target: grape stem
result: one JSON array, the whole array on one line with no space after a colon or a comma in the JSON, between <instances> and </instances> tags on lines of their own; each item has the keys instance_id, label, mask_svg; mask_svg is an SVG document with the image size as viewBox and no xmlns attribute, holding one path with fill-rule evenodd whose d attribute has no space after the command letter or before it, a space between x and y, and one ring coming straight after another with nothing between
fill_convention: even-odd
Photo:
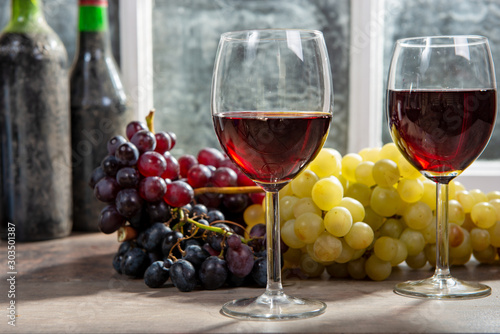
<instances>
[{"instance_id":1,"label":"grape stem","mask_svg":"<svg viewBox=\"0 0 500 334\"><path fill-rule=\"evenodd\" d=\"M119 228L117 232L117 236L118 242L122 242L134 239L137 237L137 232L133 227L129 226L123 226Z\"/></svg>"},{"instance_id":2,"label":"grape stem","mask_svg":"<svg viewBox=\"0 0 500 334\"><path fill-rule=\"evenodd\" d=\"M232 194L251 193L255 193L264 192L264 191L261 187L257 186L241 186L239 187L203 187L194 189L194 195L197 196L206 193Z\"/></svg>"},{"instance_id":3,"label":"grape stem","mask_svg":"<svg viewBox=\"0 0 500 334\"><path fill-rule=\"evenodd\" d=\"M146 121L149 131L153 133L154 135L154 120L155 108L151 109L149 113L146 117Z\"/></svg>"}]
</instances>

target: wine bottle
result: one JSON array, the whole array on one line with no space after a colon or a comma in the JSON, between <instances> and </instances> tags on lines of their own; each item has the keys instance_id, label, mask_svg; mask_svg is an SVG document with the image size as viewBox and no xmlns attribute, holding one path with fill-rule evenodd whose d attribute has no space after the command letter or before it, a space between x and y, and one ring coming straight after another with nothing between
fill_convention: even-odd
<instances>
[{"instance_id":1,"label":"wine bottle","mask_svg":"<svg viewBox=\"0 0 500 334\"><path fill-rule=\"evenodd\" d=\"M0 35L0 201L1 233L3 238L15 239L19 241L33 241L57 238L67 236L72 230L70 120L67 59L67 54L63 43L47 23L44 17L41 0L11 0L12 18Z\"/></svg>"},{"instance_id":2,"label":"wine bottle","mask_svg":"<svg viewBox=\"0 0 500 334\"><path fill-rule=\"evenodd\" d=\"M87 231L96 231L98 218L103 205L94 198L93 190L89 185L89 180L94 169L99 166L107 154L106 143L112 136L123 133L127 123L131 120L131 109L127 105L127 98L120 77L117 66L112 54L108 26L107 0L79 0L78 46L70 75L71 130L73 173L73 196L74 230Z\"/></svg>"}]
</instances>

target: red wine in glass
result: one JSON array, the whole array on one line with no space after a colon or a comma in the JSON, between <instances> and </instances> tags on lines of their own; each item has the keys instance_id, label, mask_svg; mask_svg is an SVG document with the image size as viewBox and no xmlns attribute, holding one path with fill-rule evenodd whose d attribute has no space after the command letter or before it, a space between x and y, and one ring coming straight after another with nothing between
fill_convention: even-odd
<instances>
[{"instance_id":1,"label":"red wine in glass","mask_svg":"<svg viewBox=\"0 0 500 334\"><path fill-rule=\"evenodd\" d=\"M429 90L388 90L389 127L396 144L418 170L425 171L436 176L442 173L447 175L451 172L457 172L456 176L468 167L480 154L486 145L494 128L496 112L496 90L492 89L482 90L441 90L437 91Z\"/></svg>"},{"instance_id":2,"label":"red wine in glass","mask_svg":"<svg viewBox=\"0 0 500 334\"><path fill-rule=\"evenodd\" d=\"M332 114L323 112L254 112L244 111L217 114L213 115L214 127L222 147L227 153L252 180L262 183L278 183L291 180L297 174L315 157L323 145L326 139Z\"/></svg>"}]
</instances>

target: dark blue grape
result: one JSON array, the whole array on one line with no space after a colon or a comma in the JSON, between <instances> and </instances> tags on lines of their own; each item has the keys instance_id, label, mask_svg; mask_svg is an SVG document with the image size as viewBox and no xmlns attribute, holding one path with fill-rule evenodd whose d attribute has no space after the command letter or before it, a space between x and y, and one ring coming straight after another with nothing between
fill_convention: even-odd
<instances>
[{"instance_id":1,"label":"dark blue grape","mask_svg":"<svg viewBox=\"0 0 500 334\"><path fill-rule=\"evenodd\" d=\"M184 249L184 254L182 258L187 261L191 262L196 269L200 268L200 267L204 261L208 258L210 254L204 249L201 246L197 245L191 244Z\"/></svg>"},{"instance_id":2,"label":"dark blue grape","mask_svg":"<svg viewBox=\"0 0 500 334\"><path fill-rule=\"evenodd\" d=\"M113 267L117 273L122 274L121 267L121 262L123 258L123 254L116 253L113 259L112 263Z\"/></svg>"},{"instance_id":3,"label":"dark blue grape","mask_svg":"<svg viewBox=\"0 0 500 334\"><path fill-rule=\"evenodd\" d=\"M248 206L250 200L247 194L227 194L223 196L223 198L222 203L225 209L224 212L236 213L240 213L244 211Z\"/></svg>"},{"instance_id":4,"label":"dark blue grape","mask_svg":"<svg viewBox=\"0 0 500 334\"><path fill-rule=\"evenodd\" d=\"M135 168L131 167L123 167L118 170L116 174L116 179L119 185L123 188L134 188L138 186L140 180L140 176L138 171Z\"/></svg>"},{"instance_id":5,"label":"dark blue grape","mask_svg":"<svg viewBox=\"0 0 500 334\"><path fill-rule=\"evenodd\" d=\"M240 287L244 285L247 280L247 277L240 277L233 274L233 273L228 270L228 275L226 281L227 284L232 287Z\"/></svg>"},{"instance_id":6,"label":"dark blue grape","mask_svg":"<svg viewBox=\"0 0 500 334\"><path fill-rule=\"evenodd\" d=\"M197 204L193 206L192 207L190 211L190 216L193 217L203 217L208 214L208 210L206 206L202 204Z\"/></svg>"},{"instance_id":7,"label":"dark blue grape","mask_svg":"<svg viewBox=\"0 0 500 334\"><path fill-rule=\"evenodd\" d=\"M130 224L135 230L139 232L144 230L151 226L151 221L147 212L144 206L143 206L139 212L128 220Z\"/></svg>"},{"instance_id":8,"label":"dark blue grape","mask_svg":"<svg viewBox=\"0 0 500 334\"><path fill-rule=\"evenodd\" d=\"M98 182L103 178L107 175L106 174L103 170L101 166L97 166L92 172L89 181L89 186L93 189L97 183Z\"/></svg>"},{"instance_id":9,"label":"dark blue grape","mask_svg":"<svg viewBox=\"0 0 500 334\"><path fill-rule=\"evenodd\" d=\"M159 288L163 286L170 277L169 272L170 269L164 267L164 261L156 261L151 264L146 270L144 274L144 280L146 285L151 288Z\"/></svg>"},{"instance_id":10,"label":"dark blue grape","mask_svg":"<svg viewBox=\"0 0 500 334\"><path fill-rule=\"evenodd\" d=\"M117 195L120 190L120 187L114 178L107 176L105 176L95 185L94 190L94 196L100 201L108 203L113 202L116 198Z\"/></svg>"},{"instance_id":11,"label":"dark blue grape","mask_svg":"<svg viewBox=\"0 0 500 334\"><path fill-rule=\"evenodd\" d=\"M162 200L163 201L153 203L147 202L146 207L147 212L152 222L166 222L170 220L171 216L171 209L169 205L165 202Z\"/></svg>"},{"instance_id":12,"label":"dark blue grape","mask_svg":"<svg viewBox=\"0 0 500 334\"><path fill-rule=\"evenodd\" d=\"M223 286L226 281L228 275L228 271L226 261L216 256L210 256L203 262L199 271L199 276L201 284L204 289L210 290L214 290L219 288Z\"/></svg>"},{"instance_id":13,"label":"dark blue grape","mask_svg":"<svg viewBox=\"0 0 500 334\"><path fill-rule=\"evenodd\" d=\"M207 241L214 250L219 252L221 251L223 246L222 244L225 236L220 233L210 233L207 238ZM226 230L227 231L232 232L231 228L225 224L221 223L216 223L212 225Z\"/></svg>"},{"instance_id":14,"label":"dark blue grape","mask_svg":"<svg viewBox=\"0 0 500 334\"><path fill-rule=\"evenodd\" d=\"M126 253L128 250L134 246L134 242L130 240L128 240L123 242L122 242L119 247L117 253L118 254L122 255Z\"/></svg>"},{"instance_id":15,"label":"dark blue grape","mask_svg":"<svg viewBox=\"0 0 500 334\"><path fill-rule=\"evenodd\" d=\"M223 213L219 210L215 209L212 209L208 211L207 216L207 221L210 223L220 220L225 220L225 217Z\"/></svg>"},{"instance_id":16,"label":"dark blue grape","mask_svg":"<svg viewBox=\"0 0 500 334\"><path fill-rule=\"evenodd\" d=\"M108 154L110 155L114 155L118 146L128 141L121 135L117 135L113 137L107 142L107 146Z\"/></svg>"},{"instance_id":17,"label":"dark blue grape","mask_svg":"<svg viewBox=\"0 0 500 334\"><path fill-rule=\"evenodd\" d=\"M254 281L259 287L265 287L267 283L267 261L266 257L261 257L257 258L254 264L251 274Z\"/></svg>"},{"instance_id":18,"label":"dark blue grape","mask_svg":"<svg viewBox=\"0 0 500 334\"><path fill-rule=\"evenodd\" d=\"M158 222L149 227L141 233L138 239L144 249L150 252L162 251L162 243L167 233L173 231L163 223Z\"/></svg>"},{"instance_id":19,"label":"dark blue grape","mask_svg":"<svg viewBox=\"0 0 500 334\"><path fill-rule=\"evenodd\" d=\"M108 205L101 210L98 222L98 227L100 231L106 234L110 234L115 232L122 226L126 223L125 217L124 217L119 213L114 205Z\"/></svg>"},{"instance_id":20,"label":"dark blue grape","mask_svg":"<svg viewBox=\"0 0 500 334\"><path fill-rule=\"evenodd\" d=\"M142 277L145 271L149 264L149 260L147 255L145 251L140 248L136 247L128 250L123 256L121 263L121 272L127 276L138 277Z\"/></svg>"},{"instance_id":21,"label":"dark blue grape","mask_svg":"<svg viewBox=\"0 0 500 334\"><path fill-rule=\"evenodd\" d=\"M168 257L170 252L179 239L183 238L185 236L180 232L176 231L172 231L167 233L163 239L162 244L162 251L165 257ZM179 251L176 246L176 248L172 251L174 255L174 256L178 257L178 255L180 255Z\"/></svg>"},{"instance_id":22,"label":"dark blue grape","mask_svg":"<svg viewBox=\"0 0 500 334\"><path fill-rule=\"evenodd\" d=\"M132 188L128 189L124 189L118 192L116 196L116 205L118 212L127 218L131 218L141 212L143 201L139 194L137 190Z\"/></svg>"},{"instance_id":23,"label":"dark blue grape","mask_svg":"<svg viewBox=\"0 0 500 334\"><path fill-rule=\"evenodd\" d=\"M106 175L108 176L115 177L117 173L117 172L121 167L120 163L119 162L114 155L108 155L103 159L101 163L101 167Z\"/></svg>"},{"instance_id":24,"label":"dark blue grape","mask_svg":"<svg viewBox=\"0 0 500 334\"><path fill-rule=\"evenodd\" d=\"M172 264L173 265L169 268L170 276L172 282L180 291L185 292L193 291L197 284L196 271L193 265L188 261L181 259Z\"/></svg>"},{"instance_id":25,"label":"dark blue grape","mask_svg":"<svg viewBox=\"0 0 500 334\"><path fill-rule=\"evenodd\" d=\"M115 156L120 163L124 166L135 166L139 158L139 151L135 145L133 143L129 142L125 142L125 143L120 144L116 150L115 155Z\"/></svg>"}]
</instances>

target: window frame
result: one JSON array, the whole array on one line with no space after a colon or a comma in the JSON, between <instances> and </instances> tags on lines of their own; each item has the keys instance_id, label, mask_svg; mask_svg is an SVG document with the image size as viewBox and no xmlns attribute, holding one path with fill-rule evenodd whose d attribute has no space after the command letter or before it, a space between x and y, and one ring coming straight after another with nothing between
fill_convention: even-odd
<instances>
[{"instance_id":1,"label":"window frame","mask_svg":"<svg viewBox=\"0 0 500 334\"><path fill-rule=\"evenodd\" d=\"M349 101L348 152L357 152L363 148L382 146L384 75L383 62L384 28L384 0L351 0L350 66L349 72L350 92ZM154 105L153 98L153 79L154 81L152 46L152 20L153 0L121 0L120 5L120 37L122 74L124 85L128 89L131 105L138 119L143 119ZM477 161L468 168L457 180L463 184L469 189L480 189L486 193L495 190L500 190L500 159L492 161Z\"/></svg>"}]
</instances>

